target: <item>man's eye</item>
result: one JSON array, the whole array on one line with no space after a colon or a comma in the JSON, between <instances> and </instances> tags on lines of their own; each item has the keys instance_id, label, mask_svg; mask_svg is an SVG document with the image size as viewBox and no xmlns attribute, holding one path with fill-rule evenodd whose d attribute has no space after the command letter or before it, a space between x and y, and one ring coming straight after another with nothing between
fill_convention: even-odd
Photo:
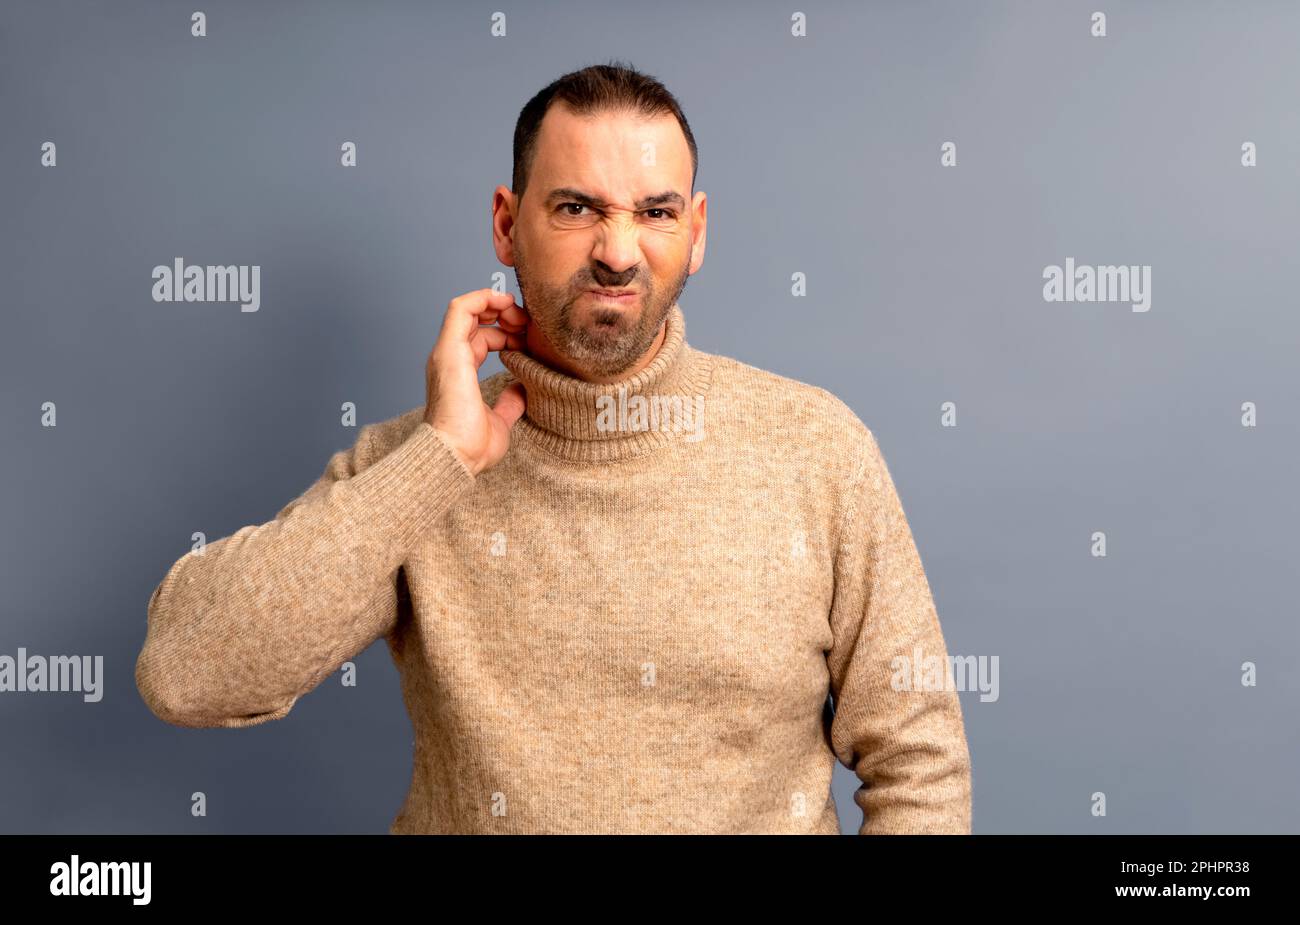
<instances>
[{"instance_id":1,"label":"man's eye","mask_svg":"<svg viewBox=\"0 0 1300 925\"><path fill-rule=\"evenodd\" d=\"M655 221L671 221L676 219L676 214L673 210L662 208L653 208L644 211ZM586 205L574 202L567 202L559 205L557 209L562 210L574 209L579 210L590 208ZM582 212L564 211L565 215L571 217L581 217Z\"/></svg>"}]
</instances>

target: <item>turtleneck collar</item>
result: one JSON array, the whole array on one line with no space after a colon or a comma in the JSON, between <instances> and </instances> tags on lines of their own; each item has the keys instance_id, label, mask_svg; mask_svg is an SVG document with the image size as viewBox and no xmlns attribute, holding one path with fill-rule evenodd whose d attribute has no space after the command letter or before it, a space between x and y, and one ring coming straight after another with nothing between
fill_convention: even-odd
<instances>
[{"instance_id":1,"label":"turtleneck collar","mask_svg":"<svg viewBox=\"0 0 1300 925\"><path fill-rule=\"evenodd\" d=\"M712 368L711 355L695 350L686 342L684 314L676 302L667 315L664 338L653 360L639 372L611 383L591 383L561 372L518 350L501 350L499 356L509 375L505 386L516 380L525 385L526 411L515 427L552 454L571 460L601 462L644 455L675 441L694 442L708 437L709 418L704 402Z\"/></svg>"}]
</instances>

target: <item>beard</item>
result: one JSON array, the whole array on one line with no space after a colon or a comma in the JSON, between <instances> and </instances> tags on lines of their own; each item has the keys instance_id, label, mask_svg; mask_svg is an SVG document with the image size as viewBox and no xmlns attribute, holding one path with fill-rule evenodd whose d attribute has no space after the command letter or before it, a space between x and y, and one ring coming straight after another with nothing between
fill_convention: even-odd
<instances>
[{"instance_id":1,"label":"beard","mask_svg":"<svg viewBox=\"0 0 1300 925\"><path fill-rule=\"evenodd\" d=\"M682 292L689 276L687 259L676 278L667 289L657 290L648 274L633 270L623 274L612 274L596 268L584 268L567 284L555 288L530 279L525 255L516 243L515 270L523 307L555 352L573 367L603 378L615 376L629 369L649 350L666 318ZM638 304L621 308L611 308L580 300L589 288L633 288L638 290Z\"/></svg>"}]
</instances>

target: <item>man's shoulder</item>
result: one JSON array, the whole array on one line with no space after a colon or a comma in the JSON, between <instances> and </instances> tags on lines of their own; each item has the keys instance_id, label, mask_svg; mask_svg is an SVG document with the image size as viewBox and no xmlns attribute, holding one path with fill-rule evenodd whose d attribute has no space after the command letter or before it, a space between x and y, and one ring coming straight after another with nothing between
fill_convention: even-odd
<instances>
[{"instance_id":1,"label":"man's shoulder","mask_svg":"<svg viewBox=\"0 0 1300 925\"><path fill-rule=\"evenodd\" d=\"M725 417L730 440L750 444L759 450L765 467L788 467L799 474L798 482L809 496L837 498L831 510L844 512L860 484L875 489L885 465L873 431L847 402L825 387L724 356L715 355L711 393L717 401L714 418Z\"/></svg>"},{"instance_id":2,"label":"man's shoulder","mask_svg":"<svg viewBox=\"0 0 1300 925\"><path fill-rule=\"evenodd\" d=\"M414 431L423 420L424 406L422 404L385 419L363 425L360 429L353 448L355 459L355 470L359 472L381 459L404 442Z\"/></svg>"},{"instance_id":3,"label":"man's shoulder","mask_svg":"<svg viewBox=\"0 0 1300 925\"><path fill-rule=\"evenodd\" d=\"M713 355L715 370L713 388L717 390L714 397L740 422L751 422L763 429L775 427L800 434L812 440L838 440L858 449L875 440L870 428L848 404L828 389L796 378L758 367L728 356Z\"/></svg>"}]
</instances>

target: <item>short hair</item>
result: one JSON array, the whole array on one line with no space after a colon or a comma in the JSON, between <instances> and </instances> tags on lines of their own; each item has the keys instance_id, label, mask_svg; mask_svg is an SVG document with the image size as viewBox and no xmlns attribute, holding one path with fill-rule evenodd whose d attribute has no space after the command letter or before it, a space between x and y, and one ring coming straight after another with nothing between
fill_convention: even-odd
<instances>
[{"instance_id":1,"label":"short hair","mask_svg":"<svg viewBox=\"0 0 1300 925\"><path fill-rule=\"evenodd\" d=\"M537 139L543 118L554 102L562 102L577 115L592 115L606 111L628 112L648 117L670 114L678 121L689 148L692 162L691 187L693 191L698 168L698 152L696 143L686 118L675 97L655 78L615 60L607 64L593 65L563 75L533 96L522 108L514 130L512 191L522 199L535 156Z\"/></svg>"}]
</instances>

